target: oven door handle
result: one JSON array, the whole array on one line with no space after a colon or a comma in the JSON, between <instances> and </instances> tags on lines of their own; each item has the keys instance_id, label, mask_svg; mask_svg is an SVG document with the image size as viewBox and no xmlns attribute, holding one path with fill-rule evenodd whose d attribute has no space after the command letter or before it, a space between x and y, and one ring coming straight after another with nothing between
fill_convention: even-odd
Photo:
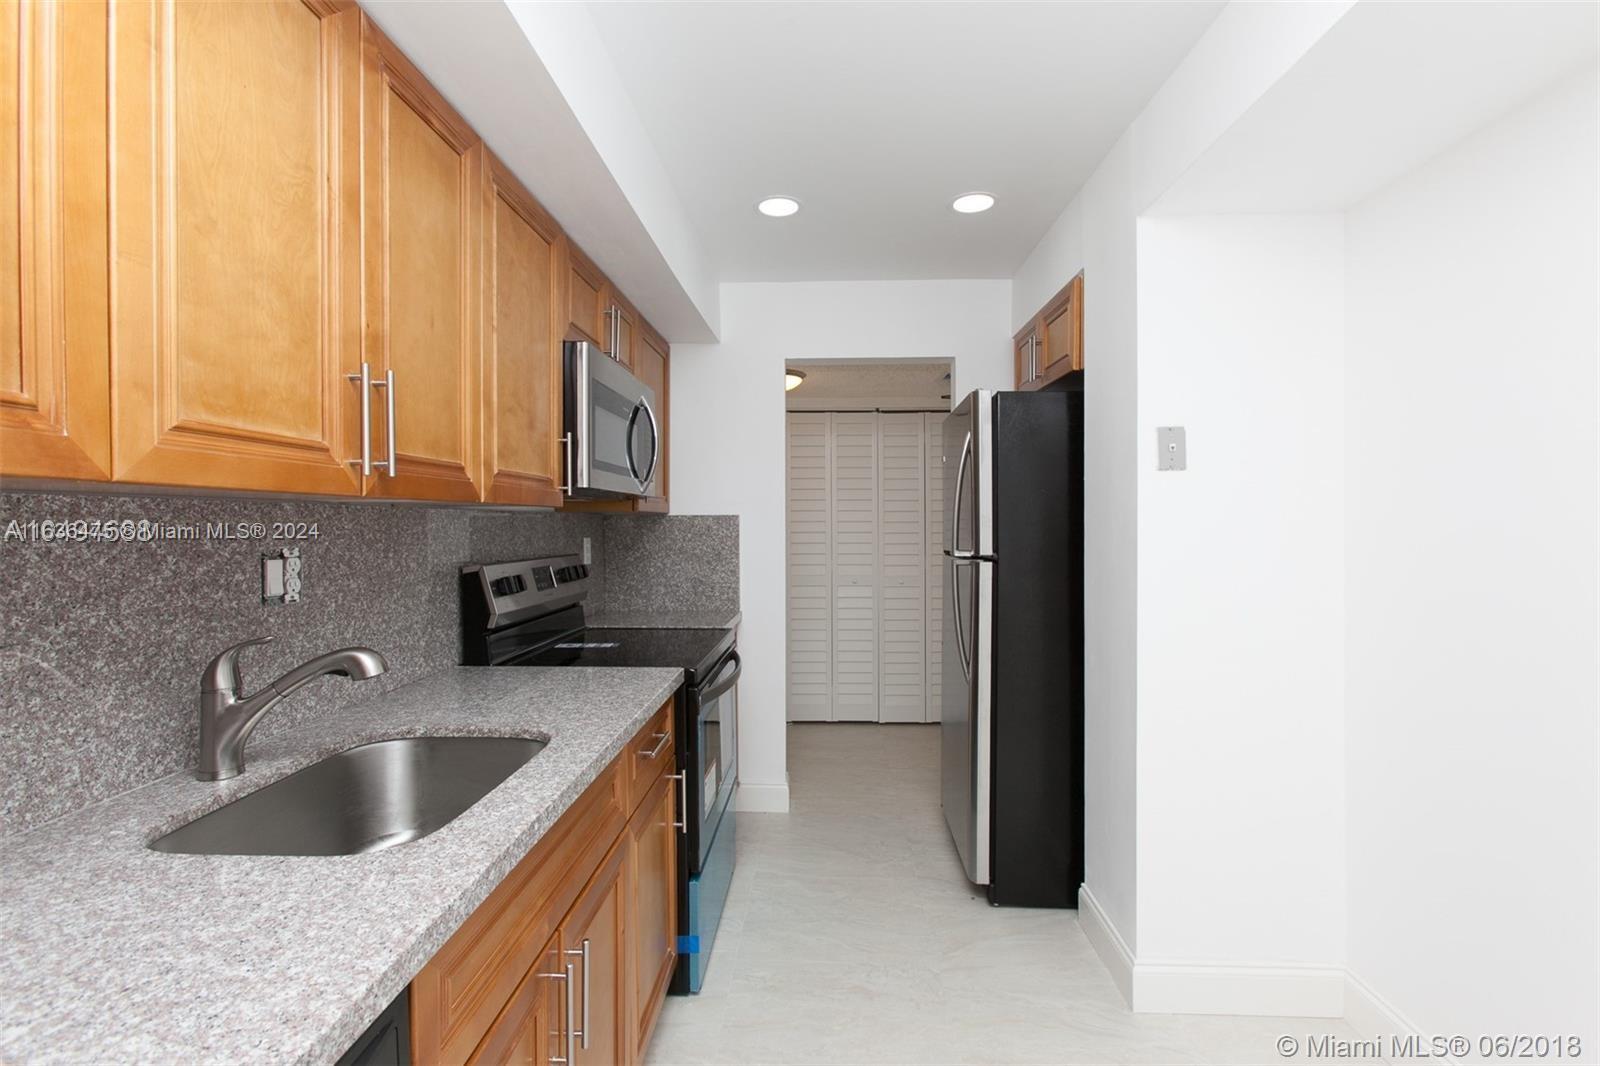
<instances>
[{"instance_id":1,"label":"oven door handle","mask_svg":"<svg viewBox=\"0 0 1600 1066\"><path fill-rule=\"evenodd\" d=\"M702 705L720 696L734 685L742 672L742 662L737 651L731 651L724 661L727 666L703 686L697 696Z\"/></svg>"}]
</instances>

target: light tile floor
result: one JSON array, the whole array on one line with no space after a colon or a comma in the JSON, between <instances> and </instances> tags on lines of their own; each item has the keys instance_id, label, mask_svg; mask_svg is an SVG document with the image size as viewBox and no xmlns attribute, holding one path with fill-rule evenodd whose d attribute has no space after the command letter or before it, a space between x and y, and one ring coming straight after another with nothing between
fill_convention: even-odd
<instances>
[{"instance_id":1,"label":"light tile floor","mask_svg":"<svg viewBox=\"0 0 1600 1066\"><path fill-rule=\"evenodd\" d=\"M1341 1022L1328 1020L1132 1014L1081 931L1076 912L992 908L965 878L939 811L938 727L829 724L789 727L791 811L788 815L739 814L739 863L704 991L697 997L669 997L648 1054L651 1064L745 1063L1279 1063L1275 1040L1282 1034L1356 1034Z\"/></svg>"}]
</instances>

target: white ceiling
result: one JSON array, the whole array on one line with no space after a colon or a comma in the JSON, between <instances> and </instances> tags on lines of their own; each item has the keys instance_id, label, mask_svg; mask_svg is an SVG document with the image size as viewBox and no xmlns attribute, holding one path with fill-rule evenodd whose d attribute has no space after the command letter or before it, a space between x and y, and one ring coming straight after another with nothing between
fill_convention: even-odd
<instances>
[{"instance_id":1,"label":"white ceiling","mask_svg":"<svg viewBox=\"0 0 1600 1066\"><path fill-rule=\"evenodd\" d=\"M1326 212L1344 210L1478 128L1550 87L1551 83L1595 63L1600 47L1600 7L1591 2L1480 2L1469 3L1360 3L1343 16L1312 49L1189 168L1155 205L1153 214Z\"/></svg>"},{"instance_id":2,"label":"white ceiling","mask_svg":"<svg viewBox=\"0 0 1600 1066\"><path fill-rule=\"evenodd\" d=\"M716 273L723 280L833 280L1010 277L1118 137L1222 8L1218 0L1170 2L590 3L592 18ZM778 192L799 198L804 208L790 219L770 220L754 212L756 200ZM948 207L954 196L974 189L992 192L999 204L985 215L959 216Z\"/></svg>"}]
</instances>

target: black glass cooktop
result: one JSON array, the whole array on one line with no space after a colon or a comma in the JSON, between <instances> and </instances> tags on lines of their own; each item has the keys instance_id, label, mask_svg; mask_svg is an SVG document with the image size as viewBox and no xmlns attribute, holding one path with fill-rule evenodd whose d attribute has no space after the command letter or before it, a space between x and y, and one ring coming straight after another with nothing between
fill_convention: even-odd
<instances>
[{"instance_id":1,"label":"black glass cooktop","mask_svg":"<svg viewBox=\"0 0 1600 1066\"><path fill-rule=\"evenodd\" d=\"M559 636L541 646L517 654L503 661L503 665L617 667L665 666L683 668L690 683L709 672L732 644L732 631L713 629L611 629L587 628Z\"/></svg>"}]
</instances>

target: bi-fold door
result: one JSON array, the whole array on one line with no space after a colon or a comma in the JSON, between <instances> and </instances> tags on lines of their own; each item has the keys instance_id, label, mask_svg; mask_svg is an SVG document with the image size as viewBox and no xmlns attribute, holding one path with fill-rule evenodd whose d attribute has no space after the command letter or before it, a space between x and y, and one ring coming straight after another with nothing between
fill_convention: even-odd
<instances>
[{"instance_id":1,"label":"bi-fold door","mask_svg":"<svg viewBox=\"0 0 1600 1066\"><path fill-rule=\"evenodd\" d=\"M788 567L788 718L795 721L925 722L939 719L942 574L939 533L943 475L939 439L943 414L854 412L798 413L789 414L787 471Z\"/></svg>"}]
</instances>

